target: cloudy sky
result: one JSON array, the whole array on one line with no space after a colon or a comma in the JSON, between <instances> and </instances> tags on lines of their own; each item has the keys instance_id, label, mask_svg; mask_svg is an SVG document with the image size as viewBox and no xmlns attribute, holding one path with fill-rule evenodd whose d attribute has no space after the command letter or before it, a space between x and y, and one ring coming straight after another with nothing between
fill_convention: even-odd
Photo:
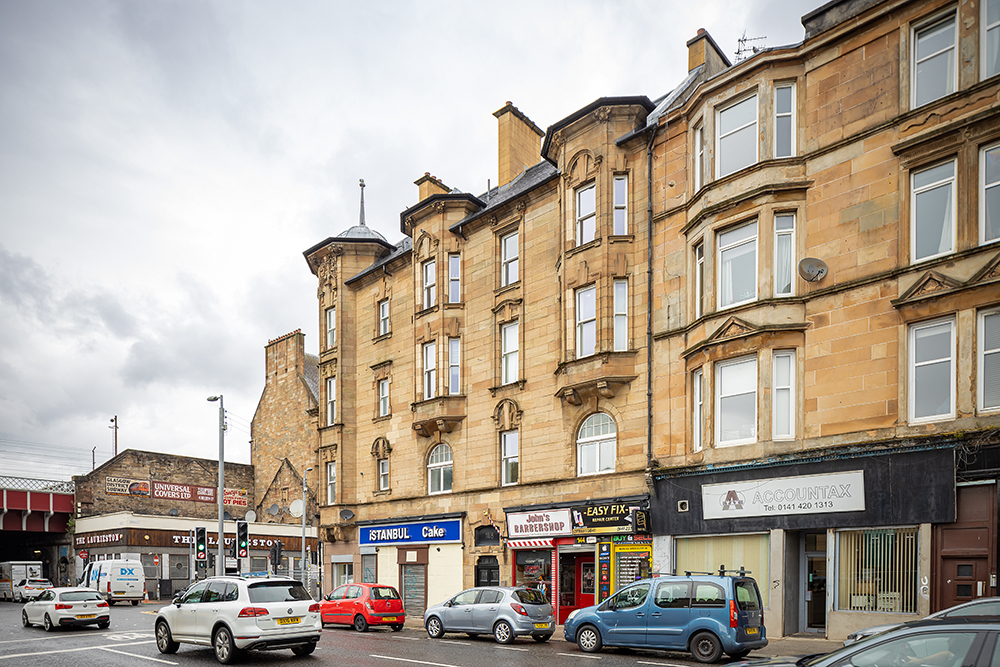
<instances>
[{"instance_id":1,"label":"cloudy sky","mask_svg":"<svg viewBox=\"0 0 1000 667\"><path fill-rule=\"evenodd\" d=\"M819 0L590 1L346 2L16 0L0 0L0 407L0 474L65 480L112 455L111 417L118 416L118 447L216 457L218 408L205 397L222 392L228 414L227 461L249 462L250 423L264 384L264 344L299 327L307 334L307 352L318 351L316 285L302 251L358 222L358 179L366 180L366 221L393 243L400 241L399 212L417 202L416 179L429 170L451 187L478 194L497 178L495 111L509 100L543 129L600 96L645 95L654 99L673 88L687 72L686 40L704 26L732 60L739 35L764 36L769 47L802 41L801 15L822 4Z\"/></svg>"}]
</instances>

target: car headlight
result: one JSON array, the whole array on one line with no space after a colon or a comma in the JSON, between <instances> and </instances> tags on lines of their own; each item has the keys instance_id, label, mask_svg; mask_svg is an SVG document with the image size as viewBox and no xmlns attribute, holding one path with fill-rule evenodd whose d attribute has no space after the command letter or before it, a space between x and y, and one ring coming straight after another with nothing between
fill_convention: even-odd
<instances>
[{"instance_id":1,"label":"car headlight","mask_svg":"<svg viewBox=\"0 0 1000 667\"><path fill-rule=\"evenodd\" d=\"M569 621L573 619L577 613L578 613L579 609L574 609L568 616L566 620Z\"/></svg>"}]
</instances>

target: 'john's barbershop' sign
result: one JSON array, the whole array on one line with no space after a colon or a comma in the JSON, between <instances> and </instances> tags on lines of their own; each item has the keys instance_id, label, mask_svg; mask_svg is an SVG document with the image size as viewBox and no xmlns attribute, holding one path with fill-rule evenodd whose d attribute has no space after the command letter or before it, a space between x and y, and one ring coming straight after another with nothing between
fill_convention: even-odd
<instances>
[{"instance_id":1,"label":"'john's barbershop' sign","mask_svg":"<svg viewBox=\"0 0 1000 667\"><path fill-rule=\"evenodd\" d=\"M534 537L567 536L572 534L572 528L569 509L552 509L527 512L511 513L506 514L509 539L522 539Z\"/></svg>"},{"instance_id":2,"label":"'john's barbershop' sign","mask_svg":"<svg viewBox=\"0 0 1000 667\"><path fill-rule=\"evenodd\" d=\"M445 543L456 543L462 541L462 524L461 519L447 519L447 520L367 526L359 527L359 544L364 545L387 545L410 544Z\"/></svg>"}]
</instances>

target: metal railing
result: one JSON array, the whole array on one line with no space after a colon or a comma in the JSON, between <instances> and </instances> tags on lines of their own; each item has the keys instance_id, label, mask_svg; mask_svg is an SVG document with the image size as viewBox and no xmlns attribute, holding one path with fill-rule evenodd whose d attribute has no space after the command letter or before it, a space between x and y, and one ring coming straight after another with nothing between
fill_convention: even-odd
<instances>
[{"instance_id":1,"label":"metal railing","mask_svg":"<svg viewBox=\"0 0 1000 667\"><path fill-rule=\"evenodd\" d=\"M57 493L64 493L73 494L75 491L75 485L73 482L50 480L5 476L0 476L0 489L34 491L39 491Z\"/></svg>"}]
</instances>

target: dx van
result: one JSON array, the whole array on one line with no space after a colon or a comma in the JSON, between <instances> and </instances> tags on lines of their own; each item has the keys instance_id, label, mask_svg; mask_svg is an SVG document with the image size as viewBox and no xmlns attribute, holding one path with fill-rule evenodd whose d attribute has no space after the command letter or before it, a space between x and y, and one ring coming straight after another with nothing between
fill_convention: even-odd
<instances>
[{"instance_id":1,"label":"dx van","mask_svg":"<svg viewBox=\"0 0 1000 667\"><path fill-rule=\"evenodd\" d=\"M116 559L92 562L87 564L78 585L96 590L105 598L109 605L119 602L130 602L135 606L145 599L146 587L143 566L140 561Z\"/></svg>"}]
</instances>

